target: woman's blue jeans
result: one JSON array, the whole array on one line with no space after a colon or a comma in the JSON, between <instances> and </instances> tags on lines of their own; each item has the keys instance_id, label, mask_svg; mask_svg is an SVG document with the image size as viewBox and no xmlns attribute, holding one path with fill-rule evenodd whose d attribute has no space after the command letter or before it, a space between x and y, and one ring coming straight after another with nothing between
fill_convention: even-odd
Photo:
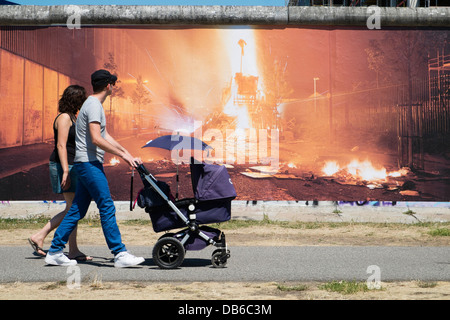
<instances>
[{"instance_id":1,"label":"woman's blue jeans","mask_svg":"<svg viewBox=\"0 0 450 320\"><path fill-rule=\"evenodd\" d=\"M78 174L78 182L76 191L72 206L55 232L52 244L49 250L51 252L56 252L64 249L71 233L77 225L78 221L84 217L92 200L94 200L99 210L102 228L108 247L115 256L118 252L126 251L125 245L122 243L121 236L116 220L115 213L116 212L102 164L98 161L92 162L78 162L74 164Z\"/></svg>"}]
</instances>

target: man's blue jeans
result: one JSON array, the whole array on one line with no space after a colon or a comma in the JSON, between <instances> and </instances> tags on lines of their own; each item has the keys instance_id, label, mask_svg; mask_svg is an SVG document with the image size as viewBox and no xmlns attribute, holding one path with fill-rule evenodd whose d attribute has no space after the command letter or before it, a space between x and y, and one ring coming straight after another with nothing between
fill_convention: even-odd
<instances>
[{"instance_id":1,"label":"man's blue jeans","mask_svg":"<svg viewBox=\"0 0 450 320\"><path fill-rule=\"evenodd\" d=\"M78 221L84 217L92 200L94 200L99 210L102 228L108 247L115 256L118 252L126 251L125 245L122 243L121 236L116 220L114 203L111 196L107 180L103 169L103 165L98 161L92 162L79 162L74 164L78 174L78 181L75 195L72 206L55 232L52 244L49 250L51 252L56 252L64 249L71 233L77 225Z\"/></svg>"}]
</instances>

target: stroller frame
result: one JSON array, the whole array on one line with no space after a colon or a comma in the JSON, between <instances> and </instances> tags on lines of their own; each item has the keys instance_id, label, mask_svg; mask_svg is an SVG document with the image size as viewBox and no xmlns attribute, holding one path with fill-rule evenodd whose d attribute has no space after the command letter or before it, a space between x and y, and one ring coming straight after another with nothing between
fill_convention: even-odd
<instances>
[{"instance_id":1,"label":"stroller frame","mask_svg":"<svg viewBox=\"0 0 450 320\"><path fill-rule=\"evenodd\" d=\"M153 258L156 264L163 269L171 269L178 268L183 262L186 250L185 246L189 239L193 237L199 237L206 241L207 245L211 245L217 248L212 254L211 260L213 267L220 268L225 267L230 256L230 252L227 247L225 234L220 231L220 237L217 241L203 232L202 227L197 223L195 211L195 206L198 201L195 199L189 199L177 201L177 203L187 205L188 213L188 218L184 215L171 199L160 189L156 182L158 181L141 163L136 169L141 175L162 198L176 214L179 219L188 227L176 233L167 233L160 237L153 249Z\"/></svg>"}]
</instances>

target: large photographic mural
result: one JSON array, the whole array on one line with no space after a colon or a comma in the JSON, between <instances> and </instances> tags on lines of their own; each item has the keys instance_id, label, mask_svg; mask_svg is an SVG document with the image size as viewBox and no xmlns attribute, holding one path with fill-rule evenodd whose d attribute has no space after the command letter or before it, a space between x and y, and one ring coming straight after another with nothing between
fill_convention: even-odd
<instances>
[{"instance_id":1,"label":"large photographic mural","mask_svg":"<svg viewBox=\"0 0 450 320\"><path fill-rule=\"evenodd\" d=\"M387 29L383 30L332 28L222 26L206 27L187 27L166 26L145 28L129 27L86 27L70 30L64 27L0 27L0 200L57 200L62 198L52 193L48 176L48 158L53 147L52 123L57 113L57 100L69 84L81 84L91 94L90 74L97 69L107 69L119 77L113 94L103 104L107 118L108 131L133 154L141 157L154 176L169 183L175 193L177 165L180 177L178 187L180 197L192 196L188 163L191 156L203 161L227 166L240 200L395 201L448 201L450 197L450 47L448 30ZM173 152L152 148L142 148L147 141L166 134L193 135L211 146L214 150ZM129 200L131 170L117 158L106 156L105 168L114 200ZM135 180L135 190L139 189L140 181Z\"/></svg>"}]
</instances>

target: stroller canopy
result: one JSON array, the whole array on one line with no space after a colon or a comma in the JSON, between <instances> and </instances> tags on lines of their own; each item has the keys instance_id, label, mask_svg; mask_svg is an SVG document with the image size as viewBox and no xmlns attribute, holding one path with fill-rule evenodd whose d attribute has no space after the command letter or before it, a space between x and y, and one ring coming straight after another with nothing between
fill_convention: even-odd
<instances>
[{"instance_id":1,"label":"stroller canopy","mask_svg":"<svg viewBox=\"0 0 450 320\"><path fill-rule=\"evenodd\" d=\"M198 164L191 164L192 184L195 198L199 200L212 200L234 198L237 196L235 189L225 166L202 163Z\"/></svg>"}]
</instances>

